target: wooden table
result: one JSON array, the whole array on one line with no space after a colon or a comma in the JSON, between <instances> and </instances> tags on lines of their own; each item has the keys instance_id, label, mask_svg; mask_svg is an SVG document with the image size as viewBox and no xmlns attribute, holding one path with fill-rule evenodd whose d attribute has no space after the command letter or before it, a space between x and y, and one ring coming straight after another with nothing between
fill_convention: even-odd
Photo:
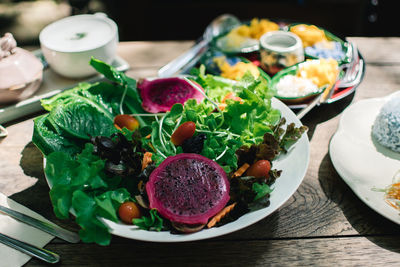
<instances>
[{"instance_id":1,"label":"wooden table","mask_svg":"<svg viewBox=\"0 0 400 267\"><path fill-rule=\"evenodd\" d=\"M182 265L195 266L218 265L231 266L276 265L280 266L293 265L315 265L319 266L350 265L372 266L383 265L400 266L400 226L386 219L372 210L361 201L341 179L332 165L328 151L329 140L336 130L343 109L353 102L363 99L384 96L400 89L400 38L351 38L358 46L367 63L365 78L355 93L338 102L316 108L303 118L303 123L309 127L310 151L310 163L304 181L298 190L285 205L263 220L240 231L224 236L208 240L195 242L166 244L144 242L114 237L110 246L104 247L93 244L69 244L56 238L45 247L61 255L61 266L101 266ZM43 173L42 155L31 142L33 122L31 116L6 125L10 135L0 141L0 191L57 223L69 229L76 229L76 225L68 221L60 221L53 214ZM130 63L131 69L127 74L136 78L156 75L157 69L190 47L192 42L128 42L119 44L118 54ZM33 259L26 266L43 266L43 262Z\"/></svg>"}]
</instances>

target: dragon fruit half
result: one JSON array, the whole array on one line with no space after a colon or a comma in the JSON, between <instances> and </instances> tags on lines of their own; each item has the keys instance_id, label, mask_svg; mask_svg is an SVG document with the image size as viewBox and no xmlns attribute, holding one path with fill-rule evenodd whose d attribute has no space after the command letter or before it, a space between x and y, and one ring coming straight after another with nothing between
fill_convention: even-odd
<instances>
[{"instance_id":1,"label":"dragon fruit half","mask_svg":"<svg viewBox=\"0 0 400 267\"><path fill-rule=\"evenodd\" d=\"M171 78L160 78L152 80L144 79L138 82L138 87L142 100L142 106L145 111L152 113L156 113L169 111L174 104L179 103L183 104L189 99L196 99L199 104L204 98L203 94L200 92L184 79L177 77L173 77ZM204 91L200 85L194 82L193 83L195 84Z\"/></svg>"},{"instance_id":2,"label":"dragon fruit half","mask_svg":"<svg viewBox=\"0 0 400 267\"><path fill-rule=\"evenodd\" d=\"M152 172L146 185L146 189L150 204L150 208L155 208L164 217L170 220L171 222L191 225L200 224L206 224L209 219L225 207L229 199L229 194L230 186L225 171L214 161L198 154L184 153L174 156L168 157Z\"/></svg>"}]
</instances>

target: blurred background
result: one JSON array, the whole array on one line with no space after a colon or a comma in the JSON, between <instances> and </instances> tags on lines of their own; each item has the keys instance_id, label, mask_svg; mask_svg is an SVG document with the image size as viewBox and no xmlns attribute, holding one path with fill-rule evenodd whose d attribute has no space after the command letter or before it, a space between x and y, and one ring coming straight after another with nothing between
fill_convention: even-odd
<instances>
[{"instance_id":1,"label":"blurred background","mask_svg":"<svg viewBox=\"0 0 400 267\"><path fill-rule=\"evenodd\" d=\"M104 12L119 25L120 41L151 40L190 40L199 38L208 24L217 16L224 13L230 13L243 20L249 20L254 17L265 18L276 21L301 22L315 24L328 30L340 37L351 36L400 36L399 24L396 17L398 13L396 0L246 0L157 0L135 1L111 0L24 0L0 0L0 34L7 32L12 32L20 45L39 45L38 36L41 29L48 24L63 17L71 15L100 12Z\"/></svg>"}]
</instances>

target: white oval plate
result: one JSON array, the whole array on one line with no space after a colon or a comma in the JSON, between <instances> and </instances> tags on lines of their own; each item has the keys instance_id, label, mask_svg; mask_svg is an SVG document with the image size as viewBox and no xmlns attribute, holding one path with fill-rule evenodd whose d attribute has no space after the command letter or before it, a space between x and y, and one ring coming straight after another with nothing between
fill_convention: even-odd
<instances>
[{"instance_id":1,"label":"white oval plate","mask_svg":"<svg viewBox=\"0 0 400 267\"><path fill-rule=\"evenodd\" d=\"M211 238L227 234L239 230L257 222L269 215L283 205L295 192L300 185L304 177L307 170L309 159L309 142L307 134L303 135L287 154L280 156L277 160L273 161L273 168L283 170L281 176L278 178L273 186L273 191L270 198L270 206L244 215L237 220L222 226L202 230L192 234L172 234L168 231L164 231L158 232L142 230L137 227L115 222L102 218L101 219L109 228L111 233L118 236L138 240L156 242L180 242L200 240ZM275 98L271 100L273 106L281 111L283 117L285 117L288 123L293 122L298 126L302 125L293 112L284 104Z\"/></svg>"},{"instance_id":2,"label":"white oval plate","mask_svg":"<svg viewBox=\"0 0 400 267\"><path fill-rule=\"evenodd\" d=\"M362 201L374 210L388 219L396 223L400 224L400 216L399 211L387 204L384 199L384 192L380 192L373 189L384 189L392 183L392 178L400 168L400 153L396 153L387 148L380 145L372 138L371 134L372 126L383 104L393 95L382 98L376 98L363 100L351 105L343 112L338 129L330 141L329 153L334 167L342 178Z\"/></svg>"}]
</instances>

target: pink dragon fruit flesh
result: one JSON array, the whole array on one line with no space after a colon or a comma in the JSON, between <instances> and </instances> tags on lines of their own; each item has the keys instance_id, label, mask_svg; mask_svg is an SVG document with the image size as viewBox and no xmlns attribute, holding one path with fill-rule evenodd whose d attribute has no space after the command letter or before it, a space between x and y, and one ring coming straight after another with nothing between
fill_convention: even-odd
<instances>
[{"instance_id":1,"label":"pink dragon fruit flesh","mask_svg":"<svg viewBox=\"0 0 400 267\"><path fill-rule=\"evenodd\" d=\"M183 153L175 156L168 157L152 172L146 185L146 189L151 208L155 208L164 217L175 223L188 224L190 225L207 223L209 219L223 209L229 200L229 195L230 185L226 174L222 167L212 160L198 154Z\"/></svg>"},{"instance_id":2,"label":"pink dragon fruit flesh","mask_svg":"<svg viewBox=\"0 0 400 267\"><path fill-rule=\"evenodd\" d=\"M177 77L173 77L171 78L160 78L152 80L144 79L138 82L138 87L142 100L142 106L145 111L152 113L156 113L169 111L174 104L179 103L183 104L189 99L196 99L199 104L204 98L203 94L196 89L189 83L184 79ZM204 91L198 83L192 82L195 84Z\"/></svg>"}]
</instances>

